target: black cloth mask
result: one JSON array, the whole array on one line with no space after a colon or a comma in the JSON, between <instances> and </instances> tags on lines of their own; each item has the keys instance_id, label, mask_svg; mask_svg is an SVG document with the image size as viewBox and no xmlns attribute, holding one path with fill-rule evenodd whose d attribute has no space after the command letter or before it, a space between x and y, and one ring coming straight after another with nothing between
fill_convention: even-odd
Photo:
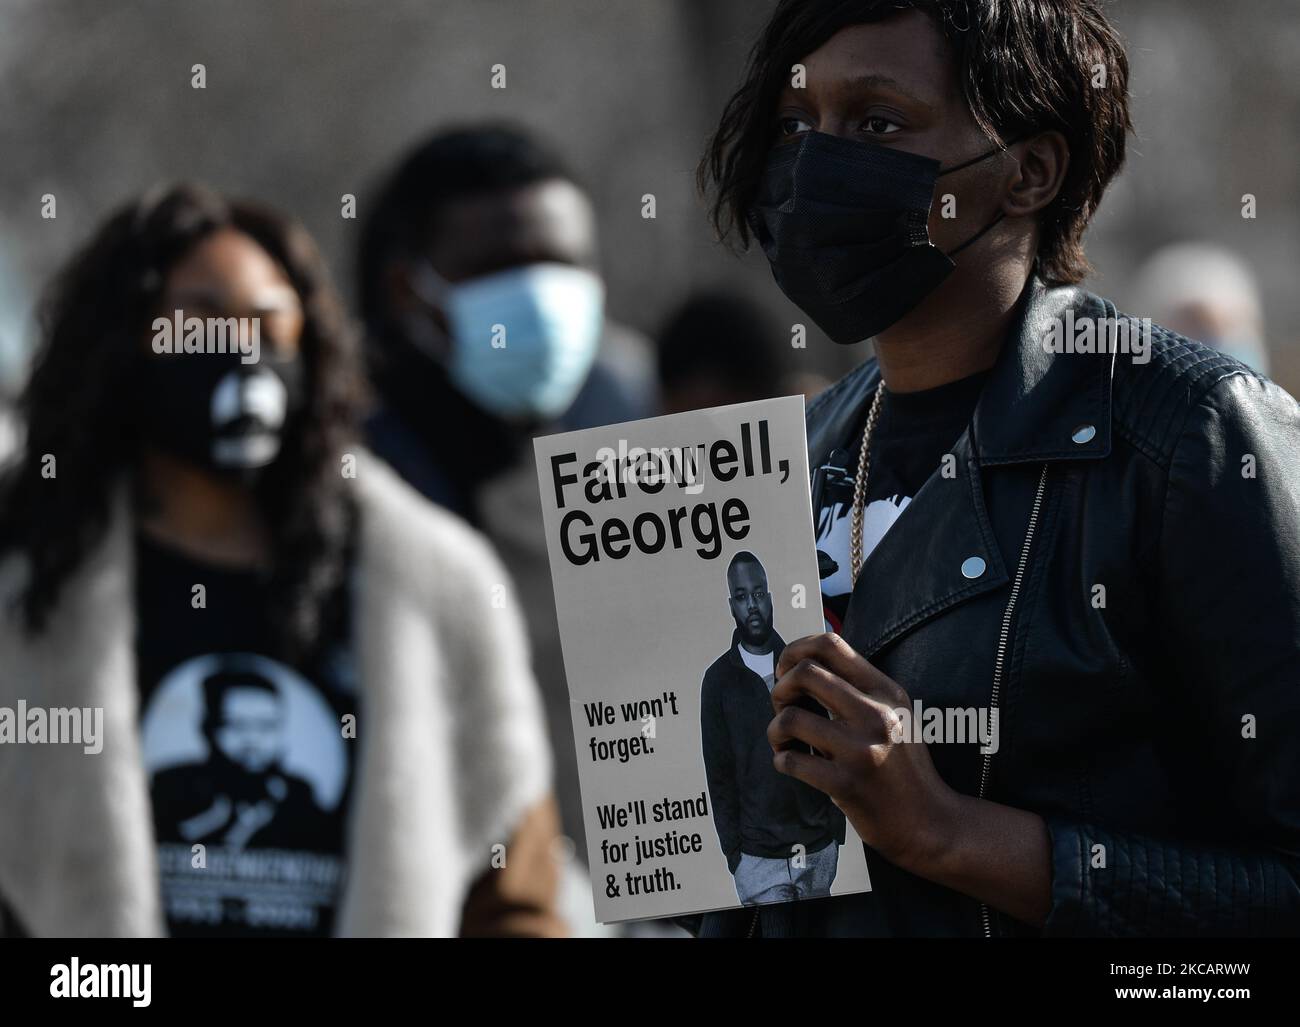
<instances>
[{"instance_id":1,"label":"black cloth mask","mask_svg":"<svg viewBox=\"0 0 1300 1027\"><path fill-rule=\"evenodd\" d=\"M946 170L934 159L868 142L808 131L795 143L776 147L771 153L748 219L782 291L836 343L850 344L875 336L899 321L945 280L955 266L951 257L975 242L1002 219L1001 215L948 255L929 241L928 220L937 180L1002 152L1001 147Z\"/></svg>"},{"instance_id":2,"label":"black cloth mask","mask_svg":"<svg viewBox=\"0 0 1300 1027\"><path fill-rule=\"evenodd\" d=\"M306 398L303 361L300 355L287 360L262 358L255 363L244 363L238 354L149 354L144 355L136 406L144 440L169 453L213 471L248 478L269 465L278 457L288 425L304 408Z\"/></svg>"}]
</instances>

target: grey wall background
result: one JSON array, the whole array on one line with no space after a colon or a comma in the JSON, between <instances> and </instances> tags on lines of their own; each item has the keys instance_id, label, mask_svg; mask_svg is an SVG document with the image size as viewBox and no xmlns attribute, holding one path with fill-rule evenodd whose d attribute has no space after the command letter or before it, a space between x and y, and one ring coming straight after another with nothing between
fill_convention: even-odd
<instances>
[{"instance_id":1,"label":"grey wall background","mask_svg":"<svg viewBox=\"0 0 1300 1027\"><path fill-rule=\"evenodd\" d=\"M159 179L190 177L277 204L304 220L332 259L341 285L351 287L351 255L359 223L340 218L340 195L354 192L363 206L378 173L425 132L450 121L502 116L525 123L564 147L591 190L598 208L612 312L649 332L691 288L724 282L749 291L786 324L800 318L776 290L760 257L735 260L712 244L693 185L693 165L771 3L763 0L0 0L0 386L16 384L34 290L112 208ZM1126 306L1134 268L1159 244L1182 239L1212 239L1241 251L1262 279L1276 379L1300 392L1300 4L1292 0L1116 0L1111 10L1129 40L1139 139L1089 238L1098 289ZM841 373L862 356L817 339L797 358L826 373ZM1258 220L1240 218L1241 195L1258 196ZM39 217L43 193L58 197L57 220ZM641 219L641 196L657 195L658 219ZM508 89L492 90L490 67L507 67ZM207 66L206 90L189 85L194 63Z\"/></svg>"}]
</instances>

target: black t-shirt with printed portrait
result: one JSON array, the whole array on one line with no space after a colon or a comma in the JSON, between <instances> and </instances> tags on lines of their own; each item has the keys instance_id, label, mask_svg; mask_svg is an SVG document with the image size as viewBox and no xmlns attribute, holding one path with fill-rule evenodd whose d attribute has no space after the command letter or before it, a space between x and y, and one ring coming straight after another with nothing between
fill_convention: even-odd
<instances>
[{"instance_id":1,"label":"black t-shirt with printed portrait","mask_svg":"<svg viewBox=\"0 0 1300 1027\"><path fill-rule=\"evenodd\" d=\"M260 573L203 563L140 534L136 552L137 653L142 750L151 796L165 918L172 936L317 936L330 934L346 871L344 829L355 756L356 696L345 587L334 598L338 641L307 660L282 659L268 619L266 581Z\"/></svg>"},{"instance_id":2,"label":"black t-shirt with printed portrait","mask_svg":"<svg viewBox=\"0 0 1300 1027\"><path fill-rule=\"evenodd\" d=\"M966 428L990 372L985 371L929 390L900 394L886 391L871 443L871 460L864 506L862 538L864 561L930 476L939 471L942 460ZM851 594L850 544L853 491L868 406L864 406L862 414L817 475L815 503L816 534L826 630L840 632Z\"/></svg>"}]
</instances>

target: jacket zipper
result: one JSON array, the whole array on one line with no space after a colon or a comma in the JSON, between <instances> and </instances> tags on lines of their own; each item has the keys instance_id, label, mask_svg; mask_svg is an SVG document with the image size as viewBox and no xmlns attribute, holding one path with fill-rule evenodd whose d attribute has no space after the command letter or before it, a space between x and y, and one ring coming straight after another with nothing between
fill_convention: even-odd
<instances>
[{"instance_id":1,"label":"jacket zipper","mask_svg":"<svg viewBox=\"0 0 1300 1027\"><path fill-rule=\"evenodd\" d=\"M759 910L755 908L747 938L753 938L759 922Z\"/></svg>"},{"instance_id":2,"label":"jacket zipper","mask_svg":"<svg viewBox=\"0 0 1300 1027\"><path fill-rule=\"evenodd\" d=\"M1049 464L1044 464L1039 479L1027 530L1008 602L1003 615L994 669L990 704L991 716L996 716L999 710L1000 693L1012 619L1018 599L1044 496ZM980 799L985 798L993 753L983 753L978 795ZM992 937L990 908L985 904L981 904L981 917L984 935L987 939Z\"/></svg>"}]
</instances>

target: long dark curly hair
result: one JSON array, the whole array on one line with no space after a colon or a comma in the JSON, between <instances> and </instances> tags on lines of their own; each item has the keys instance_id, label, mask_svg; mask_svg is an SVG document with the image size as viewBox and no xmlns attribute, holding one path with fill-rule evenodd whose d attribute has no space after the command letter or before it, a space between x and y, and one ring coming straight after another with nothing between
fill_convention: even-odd
<instances>
[{"instance_id":1,"label":"long dark curly hair","mask_svg":"<svg viewBox=\"0 0 1300 1027\"><path fill-rule=\"evenodd\" d=\"M184 184L159 188L114 213L89 243L55 276L39 305L40 347L19 406L27 429L24 451L0 487L0 557L12 551L24 555L30 573L18 603L28 633L42 632L64 585L107 531L113 493L123 479L131 479L142 450L136 404L139 359L169 272L198 242L221 228L234 228L251 237L280 264L301 299L305 322L300 342L308 397L302 415L289 423L279 456L257 483L257 498L270 532L273 560L269 583L273 627L287 654L312 649L325 629L350 558L355 517L339 459L355 436L365 397L356 340L314 242L300 224L258 204L227 199L200 185ZM55 457L55 476L41 474L47 455Z\"/></svg>"}]
</instances>

